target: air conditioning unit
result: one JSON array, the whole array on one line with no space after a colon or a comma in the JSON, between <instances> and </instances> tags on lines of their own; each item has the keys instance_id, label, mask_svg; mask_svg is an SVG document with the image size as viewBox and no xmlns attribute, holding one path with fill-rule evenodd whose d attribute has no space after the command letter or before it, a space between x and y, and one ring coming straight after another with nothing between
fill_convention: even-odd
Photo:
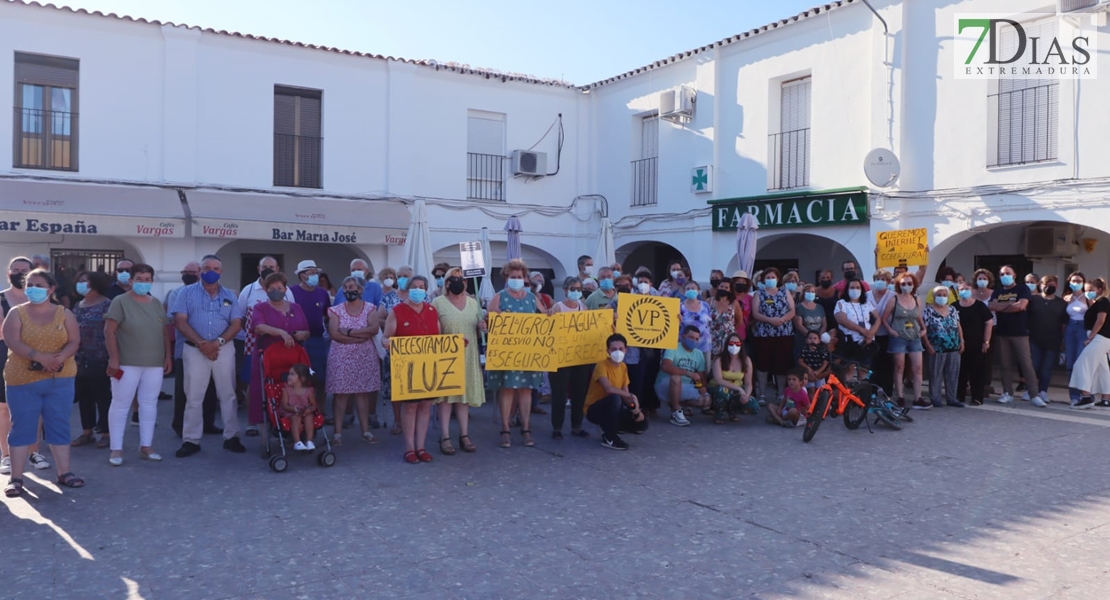
<instances>
[{"instance_id":1,"label":"air conditioning unit","mask_svg":"<svg viewBox=\"0 0 1110 600\"><path fill-rule=\"evenodd\" d=\"M1056 0L1058 14L1095 12L1110 9L1110 0Z\"/></svg>"},{"instance_id":2,"label":"air conditioning unit","mask_svg":"<svg viewBox=\"0 0 1110 600\"><path fill-rule=\"evenodd\" d=\"M544 177L547 173L547 157L546 153L523 150L514 150L512 153L512 171L514 176Z\"/></svg>"},{"instance_id":3,"label":"air conditioning unit","mask_svg":"<svg viewBox=\"0 0 1110 600\"><path fill-rule=\"evenodd\" d=\"M1032 258L1066 257L1074 254L1074 245L1072 238L1070 226L1056 225L1030 226L1025 229L1025 257Z\"/></svg>"},{"instance_id":4,"label":"air conditioning unit","mask_svg":"<svg viewBox=\"0 0 1110 600\"><path fill-rule=\"evenodd\" d=\"M686 86L681 86L677 88L661 92L659 98L659 114L662 119L678 123L688 123L694 116L696 100L696 90Z\"/></svg>"}]
</instances>

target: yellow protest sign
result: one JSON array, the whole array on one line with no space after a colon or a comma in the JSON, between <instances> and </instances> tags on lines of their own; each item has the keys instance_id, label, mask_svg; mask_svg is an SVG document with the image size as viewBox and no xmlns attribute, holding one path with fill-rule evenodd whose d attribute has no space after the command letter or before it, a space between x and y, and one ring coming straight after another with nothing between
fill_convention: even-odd
<instances>
[{"instance_id":1,"label":"yellow protest sign","mask_svg":"<svg viewBox=\"0 0 1110 600\"><path fill-rule=\"evenodd\" d=\"M883 268L913 265L917 266L928 264L928 238L927 229L923 228L899 230L878 233L877 238L878 253L877 258L877 268Z\"/></svg>"},{"instance_id":2,"label":"yellow protest sign","mask_svg":"<svg viewBox=\"0 0 1110 600\"><path fill-rule=\"evenodd\" d=\"M390 339L389 350L391 365L392 401L433 398L451 395L461 395L465 387L465 343L462 335L394 337Z\"/></svg>"},{"instance_id":3,"label":"yellow protest sign","mask_svg":"<svg viewBox=\"0 0 1110 600\"><path fill-rule=\"evenodd\" d=\"M545 315L512 313L490 313L488 320L486 362L486 371L541 371L552 372L557 370L554 329L555 320Z\"/></svg>"},{"instance_id":4,"label":"yellow protest sign","mask_svg":"<svg viewBox=\"0 0 1110 600\"><path fill-rule=\"evenodd\" d=\"M675 298L667 298L655 296L619 294L617 320L617 332L626 337L629 346L645 348L674 349L678 346L680 323L680 301Z\"/></svg>"},{"instance_id":5,"label":"yellow protest sign","mask_svg":"<svg viewBox=\"0 0 1110 600\"><path fill-rule=\"evenodd\" d=\"M602 309L600 310L556 313L552 318L555 322L554 332L555 342L556 364L560 367L595 364L607 358L606 340L613 333L613 310Z\"/></svg>"}]
</instances>

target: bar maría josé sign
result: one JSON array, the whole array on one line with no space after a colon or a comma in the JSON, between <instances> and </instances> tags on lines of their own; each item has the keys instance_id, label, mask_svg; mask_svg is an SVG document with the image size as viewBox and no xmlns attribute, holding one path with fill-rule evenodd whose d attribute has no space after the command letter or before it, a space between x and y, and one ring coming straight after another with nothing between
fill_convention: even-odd
<instances>
[{"instance_id":1,"label":"bar mar\u00eda jos\u00e9 sign","mask_svg":"<svg viewBox=\"0 0 1110 600\"><path fill-rule=\"evenodd\" d=\"M791 195L779 195L717 200L710 201L712 216L712 228L715 232L736 230L744 213L752 213L761 229L863 224L868 222L868 194L865 188L853 188L846 190L838 190Z\"/></svg>"}]
</instances>

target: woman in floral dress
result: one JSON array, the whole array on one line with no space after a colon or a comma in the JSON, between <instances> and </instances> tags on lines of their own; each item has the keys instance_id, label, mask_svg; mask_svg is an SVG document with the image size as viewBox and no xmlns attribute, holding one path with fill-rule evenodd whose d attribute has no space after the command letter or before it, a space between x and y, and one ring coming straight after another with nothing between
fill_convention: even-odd
<instances>
[{"instance_id":1,"label":"woman in floral dress","mask_svg":"<svg viewBox=\"0 0 1110 600\"><path fill-rule=\"evenodd\" d=\"M341 284L344 303L330 308L329 331L332 341L327 364L326 391L334 395L334 413L337 417L333 440L336 445L341 445L342 416L346 414L349 400L353 399L360 424L363 439L372 444L377 441L370 430L369 411L370 405L376 401L377 392L381 387L380 362L374 341L379 329L379 321L376 307L362 300L364 285L361 278L347 277Z\"/></svg>"},{"instance_id":2,"label":"woman in floral dress","mask_svg":"<svg viewBox=\"0 0 1110 600\"><path fill-rule=\"evenodd\" d=\"M711 315L708 305L699 299L700 293L699 284L692 280L685 283L684 299L680 306L680 318L682 329L689 325L698 327L700 334L698 349L705 355L706 366L711 365L711 353L713 345L713 341L710 330Z\"/></svg>"},{"instance_id":3,"label":"woman in floral dress","mask_svg":"<svg viewBox=\"0 0 1110 600\"><path fill-rule=\"evenodd\" d=\"M532 390L541 388L543 381L543 372L535 371L490 371L488 382L490 389L497 389L501 419L500 446L505 449L511 447L510 421L514 405L518 406L521 419L521 432L524 447L534 447L530 429ZM525 282L528 271L526 264L521 259L512 259L501 270L507 286L490 301L488 309L490 313L515 313L534 314L538 312L536 296L526 288Z\"/></svg>"},{"instance_id":4,"label":"woman in floral dress","mask_svg":"<svg viewBox=\"0 0 1110 600\"><path fill-rule=\"evenodd\" d=\"M736 304L731 280L722 280L718 285L716 290L711 290L713 296L710 308L710 329L712 337L712 356L719 356L726 349L725 344L729 336L736 332Z\"/></svg>"}]
</instances>

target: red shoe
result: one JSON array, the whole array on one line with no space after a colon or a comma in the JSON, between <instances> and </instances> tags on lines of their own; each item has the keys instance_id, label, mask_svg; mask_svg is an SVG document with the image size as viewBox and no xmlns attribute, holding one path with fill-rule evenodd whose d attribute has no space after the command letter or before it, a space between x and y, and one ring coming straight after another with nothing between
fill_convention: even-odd
<instances>
[{"instance_id":1,"label":"red shoe","mask_svg":"<svg viewBox=\"0 0 1110 600\"><path fill-rule=\"evenodd\" d=\"M414 464L418 463L420 461L418 457L416 452L412 451L407 451L404 455L404 459L407 463Z\"/></svg>"},{"instance_id":2,"label":"red shoe","mask_svg":"<svg viewBox=\"0 0 1110 600\"><path fill-rule=\"evenodd\" d=\"M415 453L415 457L421 462L432 462L433 458L425 449L418 449ZM415 462L414 460L409 462Z\"/></svg>"}]
</instances>

